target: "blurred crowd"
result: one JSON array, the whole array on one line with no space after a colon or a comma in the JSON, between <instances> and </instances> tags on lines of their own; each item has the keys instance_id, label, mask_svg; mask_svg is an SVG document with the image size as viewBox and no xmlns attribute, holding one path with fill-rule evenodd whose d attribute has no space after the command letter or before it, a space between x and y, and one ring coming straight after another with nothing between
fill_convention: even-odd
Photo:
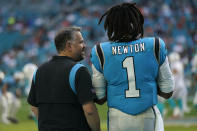
<instances>
[{"instance_id":1,"label":"blurred crowd","mask_svg":"<svg viewBox=\"0 0 197 131\"><path fill-rule=\"evenodd\" d=\"M21 96L27 95L26 91L29 87L30 81L25 82L26 75L25 77L24 66L32 62L36 66L38 66L49 59L56 54L54 43L54 38L56 31L65 26L78 26L82 27L82 33L87 45L87 56L83 63L88 66L90 64L89 60L90 50L94 45L100 42L107 41L107 38L105 32L102 27L103 23L98 26L98 21L101 16L108 8L117 3L124 2L136 2L138 7L140 7L141 11L145 17L145 21L144 26L145 32L144 36L160 36L166 43L169 53L175 52L180 55L180 60L183 64L183 68L186 90L194 96L192 93L195 89L195 80L191 79L193 74L195 77L196 68L192 67L194 58L197 52L197 2L194 0L178 0L174 1L170 0L105 0L44 0L10 0L8 1L0 1L0 72L0 88L3 89L6 83L7 85L5 92L11 92L15 99L20 99ZM8 112L6 116L1 115L1 118L5 119L10 116ZM14 114L11 117L11 121L16 122ZM4 123L8 123L10 122L4 119ZM20 102L18 102L17 108L19 108ZM3 94L4 90L0 92ZM16 73L19 73L17 77Z\"/></svg>"}]
</instances>

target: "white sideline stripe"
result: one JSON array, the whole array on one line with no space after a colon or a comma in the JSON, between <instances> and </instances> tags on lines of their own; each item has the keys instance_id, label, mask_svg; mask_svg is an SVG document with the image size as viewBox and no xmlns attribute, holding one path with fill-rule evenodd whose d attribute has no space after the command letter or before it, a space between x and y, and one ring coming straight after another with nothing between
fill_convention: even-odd
<instances>
[{"instance_id":1,"label":"white sideline stripe","mask_svg":"<svg viewBox=\"0 0 197 131\"><path fill-rule=\"evenodd\" d=\"M192 126L196 126L197 124L197 118L191 118L193 119L188 119L176 120L178 119L170 120L164 120L164 126L183 126L187 127ZM101 125L102 127L107 126L107 120L105 121L101 121Z\"/></svg>"},{"instance_id":2,"label":"white sideline stripe","mask_svg":"<svg viewBox=\"0 0 197 131\"><path fill-rule=\"evenodd\" d=\"M190 126L191 126L195 125L193 126L197 125L197 118L187 118L189 119L184 119L176 120L178 119L170 120L164 120L164 126L174 126L172 125L177 126L187 126L185 127Z\"/></svg>"}]
</instances>

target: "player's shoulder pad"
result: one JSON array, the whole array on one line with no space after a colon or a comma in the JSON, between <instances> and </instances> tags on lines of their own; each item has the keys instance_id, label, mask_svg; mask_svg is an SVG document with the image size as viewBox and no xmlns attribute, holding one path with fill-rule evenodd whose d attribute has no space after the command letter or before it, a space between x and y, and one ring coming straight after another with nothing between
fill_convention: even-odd
<instances>
[{"instance_id":1,"label":"player's shoulder pad","mask_svg":"<svg viewBox=\"0 0 197 131\"><path fill-rule=\"evenodd\" d=\"M167 54L167 48L164 41L160 38L158 38L159 42L160 50L160 60L159 65L162 65L164 62L166 58Z\"/></svg>"},{"instance_id":2,"label":"player's shoulder pad","mask_svg":"<svg viewBox=\"0 0 197 131\"><path fill-rule=\"evenodd\" d=\"M102 69L99 57L97 50L97 45L96 45L92 48L91 55L91 61L92 63L98 71L102 73Z\"/></svg>"}]
</instances>

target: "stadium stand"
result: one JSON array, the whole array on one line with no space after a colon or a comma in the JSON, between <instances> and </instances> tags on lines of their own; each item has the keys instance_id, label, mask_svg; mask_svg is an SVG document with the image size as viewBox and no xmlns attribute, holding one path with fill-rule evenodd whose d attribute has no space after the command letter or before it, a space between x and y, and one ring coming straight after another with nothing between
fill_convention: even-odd
<instances>
[{"instance_id":1,"label":"stadium stand","mask_svg":"<svg viewBox=\"0 0 197 131\"><path fill-rule=\"evenodd\" d=\"M109 7L118 2L122 2L119 0L104 0L100 1L92 0L53 0L49 1L45 0L44 1L34 0L29 1L21 0L10 0L10 2L0 1L1 8L0 15L0 36L1 42L0 53L1 55L0 60L8 69L10 61L4 59L15 59L16 63L15 67L20 70L24 64L30 61L36 63L38 66L53 54L55 54L53 43L53 38L57 29L66 26L74 25L83 27L83 34L87 42L88 47L92 47L96 43L105 40L104 34L105 32L97 25L98 19L104 9ZM174 50L178 52L183 56L190 60L196 51L195 43L197 42L196 19L196 3L192 0L171 1L169 0L162 1L162 0L151 1L141 0L134 1L141 7L141 10L145 16L145 36L153 36L158 35L165 40L170 51ZM27 60L22 63L18 62L22 54L27 54L24 56L28 56ZM153 29L157 33L153 35ZM14 58L9 58L11 57L14 52Z\"/></svg>"}]
</instances>

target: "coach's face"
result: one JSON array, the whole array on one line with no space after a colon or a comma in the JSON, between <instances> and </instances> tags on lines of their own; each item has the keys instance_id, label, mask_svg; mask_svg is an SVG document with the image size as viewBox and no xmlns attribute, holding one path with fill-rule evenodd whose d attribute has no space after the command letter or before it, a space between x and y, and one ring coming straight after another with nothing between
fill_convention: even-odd
<instances>
[{"instance_id":1,"label":"coach's face","mask_svg":"<svg viewBox=\"0 0 197 131\"><path fill-rule=\"evenodd\" d=\"M75 61L79 61L85 58L85 46L86 48L84 41L84 40L81 33L80 32L76 32L74 35L74 40L73 40L71 45L72 53L73 57Z\"/></svg>"}]
</instances>

